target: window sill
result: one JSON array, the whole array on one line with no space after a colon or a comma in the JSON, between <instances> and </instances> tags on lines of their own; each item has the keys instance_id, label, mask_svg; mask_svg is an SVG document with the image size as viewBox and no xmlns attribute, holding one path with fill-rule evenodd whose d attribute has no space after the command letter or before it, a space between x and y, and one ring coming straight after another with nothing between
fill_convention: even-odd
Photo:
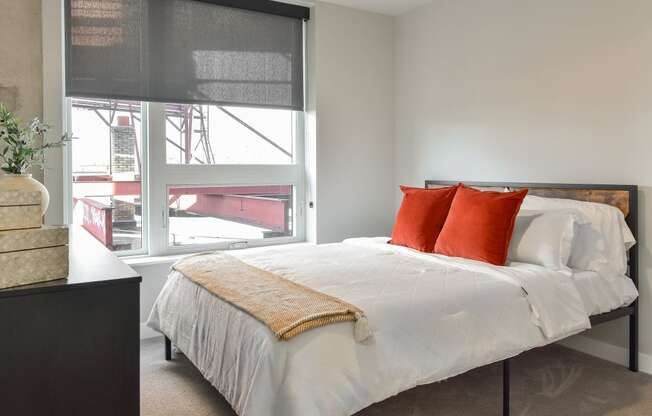
<instances>
[{"instance_id":1,"label":"window sill","mask_svg":"<svg viewBox=\"0 0 652 416\"><path fill-rule=\"evenodd\" d=\"M155 256L151 256L147 255L137 256L121 257L121 260L128 265L134 267L143 266L147 266L163 264L168 263L173 263L182 258L190 254L175 254L173 255Z\"/></svg>"}]
</instances>

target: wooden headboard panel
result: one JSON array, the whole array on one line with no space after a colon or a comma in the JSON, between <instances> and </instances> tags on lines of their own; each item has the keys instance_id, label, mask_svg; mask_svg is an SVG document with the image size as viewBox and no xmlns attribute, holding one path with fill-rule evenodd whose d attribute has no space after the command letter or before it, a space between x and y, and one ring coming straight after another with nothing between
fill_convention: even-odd
<instances>
[{"instance_id":1,"label":"wooden headboard panel","mask_svg":"<svg viewBox=\"0 0 652 416\"><path fill-rule=\"evenodd\" d=\"M524 183L494 182L463 182L468 186L482 190L486 190L501 191L506 190L513 191L527 188L529 190L528 194L544 197L570 199L591 202L603 203L617 207L624 213L625 217L629 216L632 203L631 195L632 191L636 192L636 186L626 185L592 185L558 184ZM426 188L430 188L454 185L458 183L453 181L434 181L428 180L426 183Z\"/></svg>"},{"instance_id":2,"label":"wooden headboard panel","mask_svg":"<svg viewBox=\"0 0 652 416\"><path fill-rule=\"evenodd\" d=\"M624 213L626 221L634 236L638 241L638 185L570 184L526 183L498 182L462 182L468 186L482 190L492 190L496 191L529 189L528 194L546 197L550 197L602 203L617 207ZM629 275L637 285L638 266L637 257L638 243L629 251L629 260L630 266ZM426 188L432 188L455 185L460 181L446 181L428 180L424 183Z\"/></svg>"}]
</instances>

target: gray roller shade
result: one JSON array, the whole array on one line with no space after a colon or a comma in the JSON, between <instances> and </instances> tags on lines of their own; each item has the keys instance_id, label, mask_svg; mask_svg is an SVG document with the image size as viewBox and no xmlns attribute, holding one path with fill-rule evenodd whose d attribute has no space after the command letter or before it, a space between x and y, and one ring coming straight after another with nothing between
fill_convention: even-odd
<instances>
[{"instance_id":1,"label":"gray roller shade","mask_svg":"<svg viewBox=\"0 0 652 416\"><path fill-rule=\"evenodd\" d=\"M219 5L206 1L186 0L66 0L66 96L107 98L176 103L204 103L303 110L303 19Z\"/></svg>"}]
</instances>

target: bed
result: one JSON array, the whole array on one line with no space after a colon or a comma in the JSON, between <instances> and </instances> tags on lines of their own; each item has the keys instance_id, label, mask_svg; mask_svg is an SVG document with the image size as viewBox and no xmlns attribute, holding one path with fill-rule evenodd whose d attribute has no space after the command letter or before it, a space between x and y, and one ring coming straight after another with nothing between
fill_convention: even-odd
<instances>
[{"instance_id":1,"label":"bed","mask_svg":"<svg viewBox=\"0 0 652 416\"><path fill-rule=\"evenodd\" d=\"M403 247L388 245L386 238L357 238L322 246L304 244L237 251L232 254L247 263L358 306L365 311L374 335L368 343L356 342L351 335L351 322L344 322L311 330L287 342L278 341L264 325L246 313L219 299L178 272L172 272L152 311L148 325L166 335L166 358L170 358L170 349L172 342L229 402L240 416L279 415L351 415L372 404L419 385L440 381L478 367L498 362L503 362L503 414L509 415L509 380L510 358L581 332L596 324L628 316L630 321L630 370L637 371L637 309L636 296L637 258L636 245L629 253L629 280L619 288L609 287L596 275L589 272L567 275L530 264L518 263L503 267L467 260L423 253ZM621 209L635 238L637 230L637 190L636 186L490 183L466 183L477 188L529 188L531 194L606 203ZM426 181L426 187L446 186L450 182Z\"/></svg>"}]
</instances>

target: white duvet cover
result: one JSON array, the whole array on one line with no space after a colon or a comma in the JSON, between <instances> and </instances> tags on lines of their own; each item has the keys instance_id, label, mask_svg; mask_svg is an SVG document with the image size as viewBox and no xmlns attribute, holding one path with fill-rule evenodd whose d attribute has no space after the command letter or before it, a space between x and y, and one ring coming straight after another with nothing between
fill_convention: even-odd
<instances>
[{"instance_id":1,"label":"white duvet cover","mask_svg":"<svg viewBox=\"0 0 652 416\"><path fill-rule=\"evenodd\" d=\"M166 334L230 403L240 416L348 416L372 404L419 385L446 379L474 368L495 362L587 329L590 325L583 301L569 276L527 264L513 264L508 267L499 267L473 261L417 252L409 249L386 244L387 238L347 240L343 243L317 246L307 244L229 252L246 262L353 304L365 311L374 334L367 343L355 343L353 336L353 323L346 322L311 330L289 341L278 341L266 326L193 283L177 272L171 274L150 315L149 326Z\"/></svg>"},{"instance_id":2,"label":"white duvet cover","mask_svg":"<svg viewBox=\"0 0 652 416\"><path fill-rule=\"evenodd\" d=\"M585 310L591 315L596 315L608 312L624 306L630 305L638 296L638 291L630 278L624 275L620 276L615 275L610 277L604 275L593 271L573 271L572 279L582 298L585 306Z\"/></svg>"}]
</instances>

